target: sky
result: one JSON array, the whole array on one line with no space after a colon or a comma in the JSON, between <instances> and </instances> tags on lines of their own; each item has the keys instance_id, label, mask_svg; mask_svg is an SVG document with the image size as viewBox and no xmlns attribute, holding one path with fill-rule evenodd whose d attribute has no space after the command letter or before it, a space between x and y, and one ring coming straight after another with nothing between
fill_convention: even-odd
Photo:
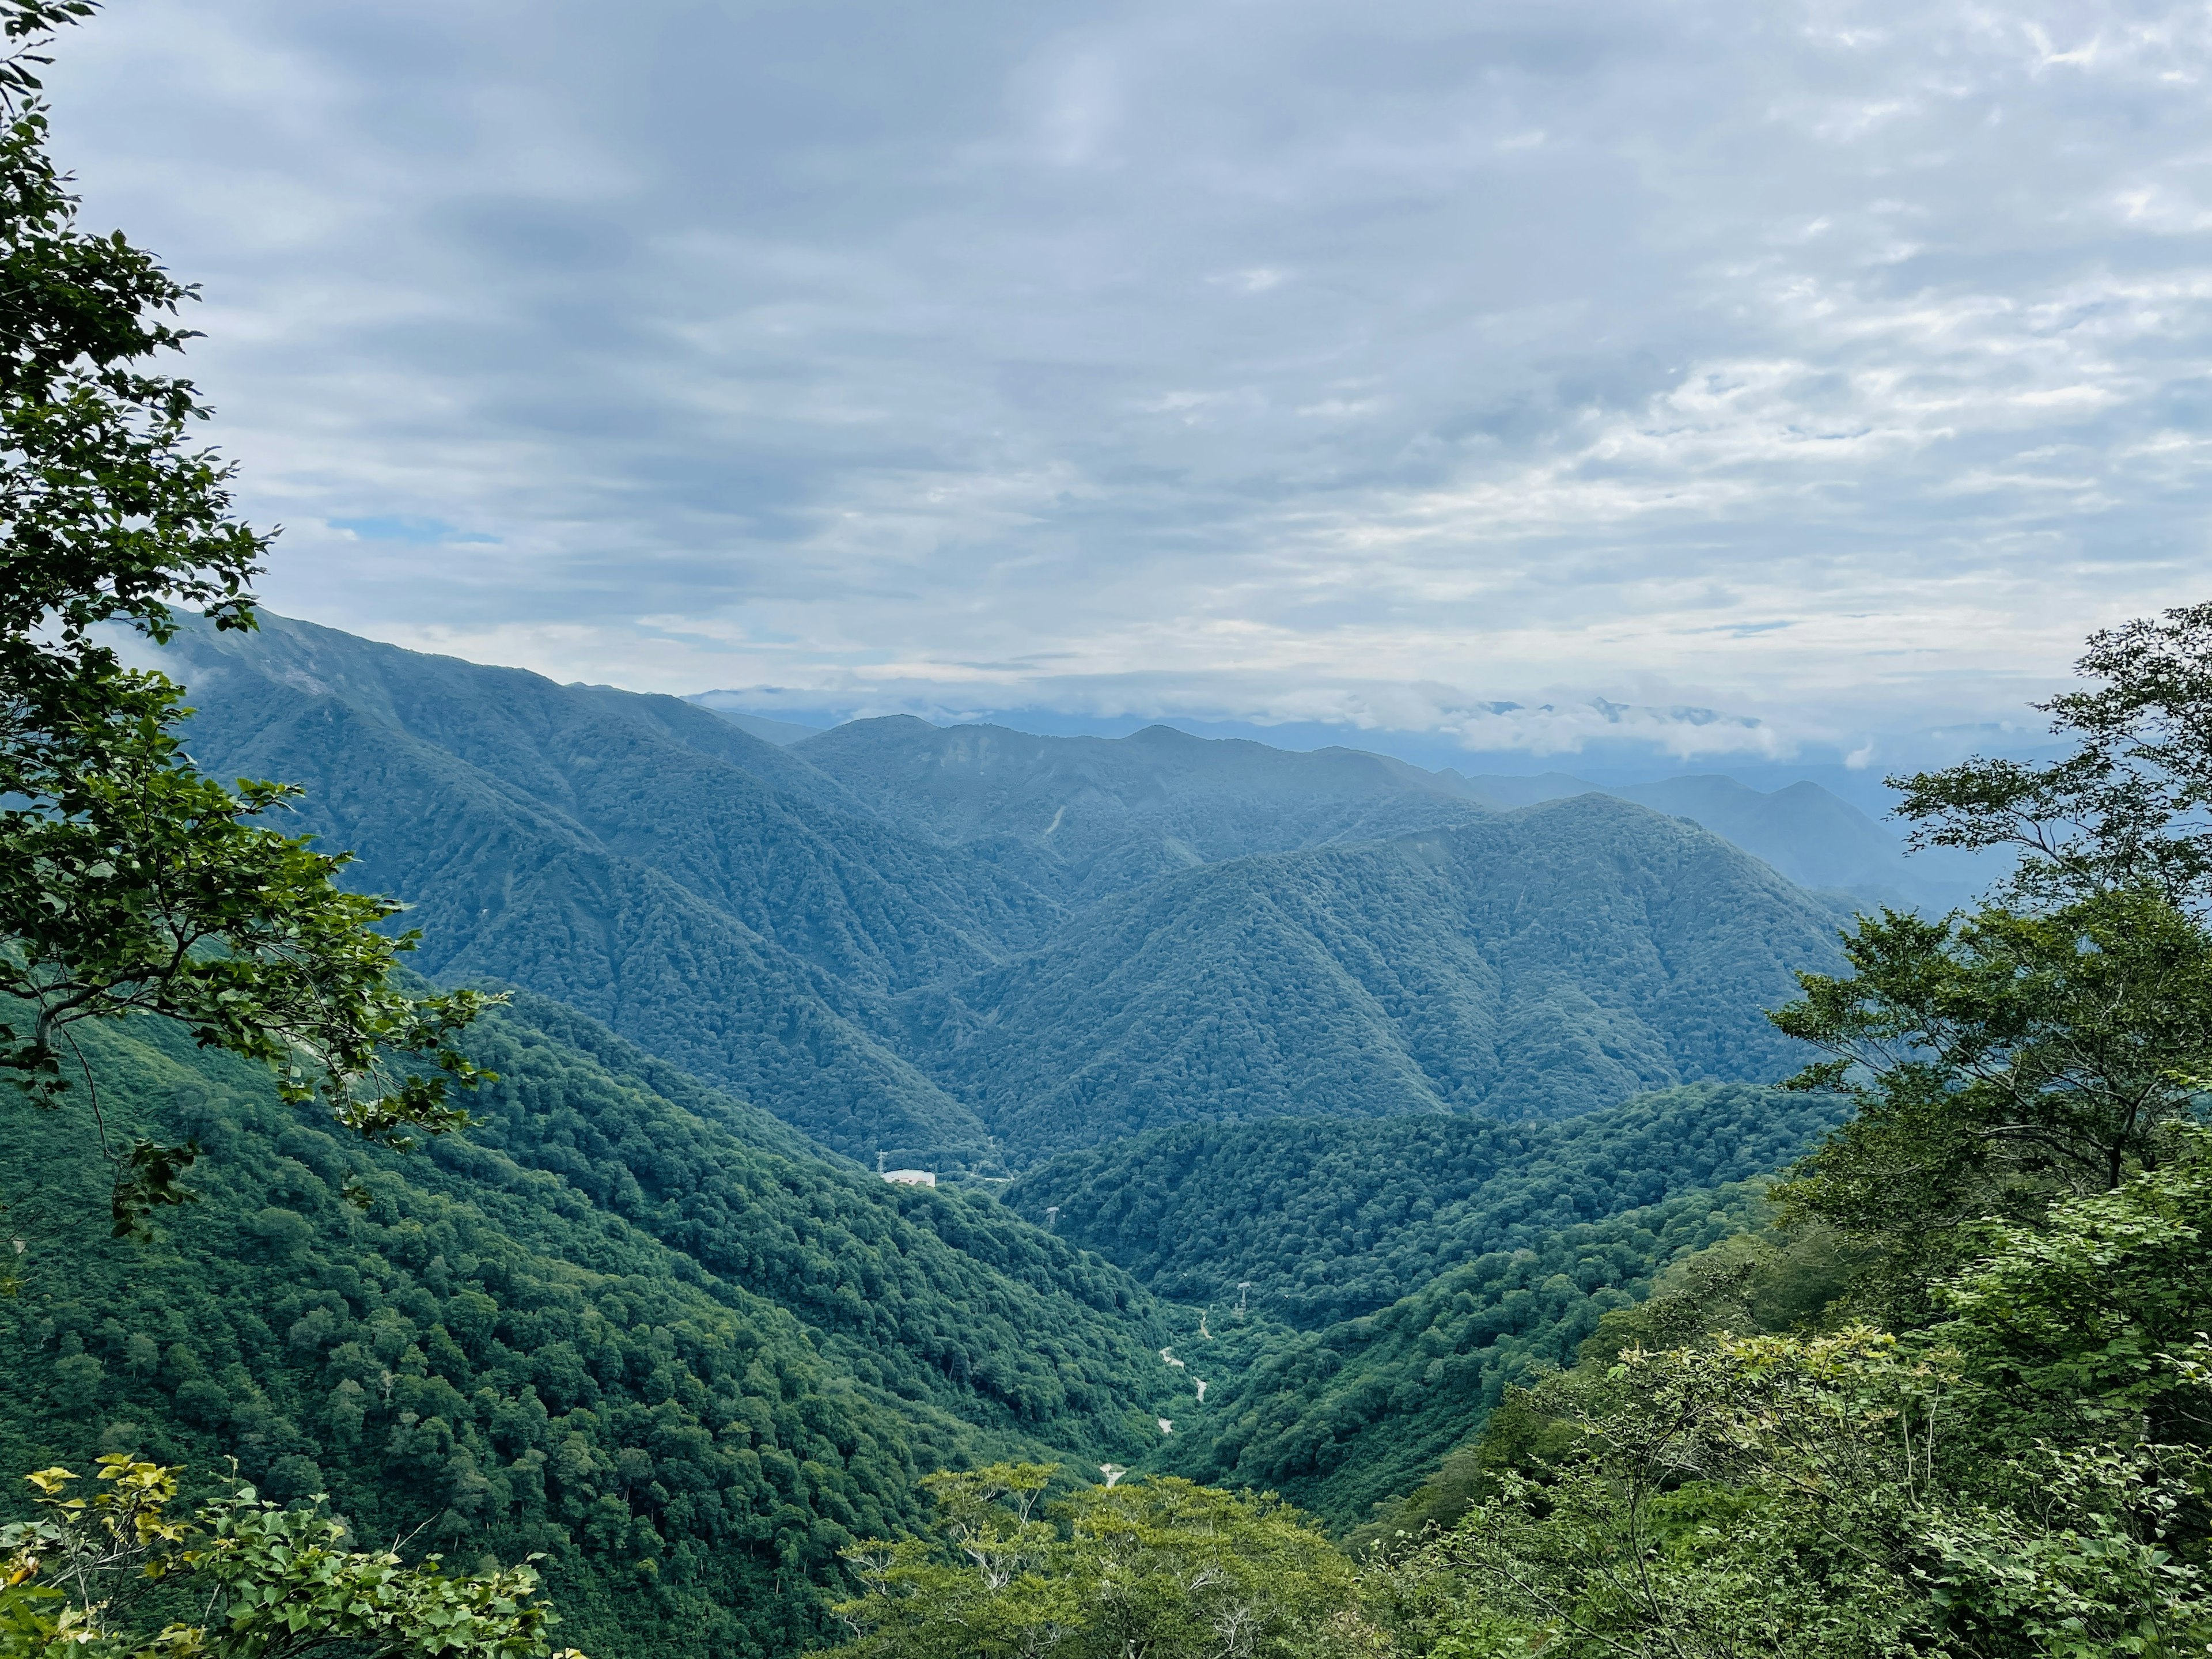
<instances>
[{"instance_id":1,"label":"sky","mask_svg":"<svg viewBox=\"0 0 2212 1659\"><path fill-rule=\"evenodd\" d=\"M1172 717L1206 730L1397 735L1428 756L1883 766L2027 740L2090 629L2212 596L2212 13L2201 5L1776 0L1366 0L1055 4L517 0L109 0L48 74L57 155L77 173L91 228L122 228L204 291L191 362L254 521L284 527L261 590L271 609L411 647L807 719L905 710L942 720L1012 711L1071 730Z\"/></svg>"}]
</instances>

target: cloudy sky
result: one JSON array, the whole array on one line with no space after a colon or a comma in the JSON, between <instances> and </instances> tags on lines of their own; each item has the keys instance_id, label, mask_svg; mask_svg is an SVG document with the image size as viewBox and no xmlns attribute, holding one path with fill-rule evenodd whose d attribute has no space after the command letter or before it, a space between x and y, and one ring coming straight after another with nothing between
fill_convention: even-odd
<instances>
[{"instance_id":1,"label":"cloudy sky","mask_svg":"<svg viewBox=\"0 0 2212 1659\"><path fill-rule=\"evenodd\" d=\"M1036 711L1424 732L1445 744L1542 756L1624 733L1678 754L1891 759L1923 732L2005 718L2057 680L2087 628L2212 594L2204 528L2212 473L2212 24L2203 5L1790 0L1201 0L1088 5L529 0L110 0L52 73L56 143L100 228L119 224L205 289L195 362L256 518L287 527L264 591L274 608L403 643L647 690L738 689L759 710Z\"/></svg>"}]
</instances>

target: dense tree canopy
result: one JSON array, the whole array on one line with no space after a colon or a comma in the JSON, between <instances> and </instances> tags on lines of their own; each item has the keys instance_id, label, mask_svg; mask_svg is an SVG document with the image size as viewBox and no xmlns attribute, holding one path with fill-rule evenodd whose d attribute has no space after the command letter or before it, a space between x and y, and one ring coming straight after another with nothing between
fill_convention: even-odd
<instances>
[{"instance_id":1,"label":"dense tree canopy","mask_svg":"<svg viewBox=\"0 0 2212 1659\"><path fill-rule=\"evenodd\" d=\"M1051 1465L999 1465L931 1479L934 1526L919 1539L865 1541L850 1551L864 1591L836 1610L855 1633L836 1659L1315 1659L1368 1648L1350 1565L1304 1517L1271 1498L1211 1490L1171 1477L1082 1486L1048 1507Z\"/></svg>"},{"instance_id":2,"label":"dense tree canopy","mask_svg":"<svg viewBox=\"0 0 2212 1659\"><path fill-rule=\"evenodd\" d=\"M1156 1304L1125 1277L972 1193L895 1188L806 1150L786 1127L669 1070L573 1013L523 995L467 1034L471 1054L496 1068L471 1130L403 1157L300 1119L261 1069L155 1018L98 1026L83 1041L109 1111L135 1132L206 1145L200 1203L164 1215L149 1244L119 1245L84 1207L104 1176L65 1117L20 1111L0 1121L0 1168L40 1170L41 1187L7 1218L26 1251L3 1262L15 1282L0 1310L0 1466L15 1474L116 1451L187 1468L194 1502L231 1456L264 1498L293 1504L323 1492L362 1539L405 1538L461 1565L536 1555L569 1640L599 1659L737 1659L793 1650L823 1633L847 1543L920 1525L924 1474L1011 1455L1136 1462L1176 1377L1157 1352L1170 1339ZM18 1492L0 1488L0 1518L17 1511Z\"/></svg>"},{"instance_id":3,"label":"dense tree canopy","mask_svg":"<svg viewBox=\"0 0 2212 1659\"><path fill-rule=\"evenodd\" d=\"M1060 1156L1008 1187L1005 1201L1073 1243L1098 1252L1164 1297L1220 1310L1239 1302L1268 1317L1308 1329L1378 1311L1449 1270L1494 1252L1537 1248L1564 1229L1777 1170L1814 1144L1841 1115L1834 1099L1744 1085L1696 1084L1638 1096L1620 1105L1552 1123L1432 1113L1373 1121L1314 1118L1183 1126Z\"/></svg>"}]
</instances>

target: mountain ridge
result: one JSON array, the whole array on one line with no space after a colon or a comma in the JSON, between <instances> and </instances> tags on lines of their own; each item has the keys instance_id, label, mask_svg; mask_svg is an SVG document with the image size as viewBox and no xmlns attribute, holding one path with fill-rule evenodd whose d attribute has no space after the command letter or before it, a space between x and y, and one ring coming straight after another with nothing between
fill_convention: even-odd
<instances>
[{"instance_id":1,"label":"mountain ridge","mask_svg":"<svg viewBox=\"0 0 2212 1659\"><path fill-rule=\"evenodd\" d=\"M1192 1117L1468 1109L1513 1116L1577 1111L1701 1076L1765 1081L1784 1064L1754 1010L1790 989L1785 968L1831 961L1833 914L1752 859L1695 827L1602 794L1504 813L1443 793L1419 769L1349 750L1305 755L1155 730L1136 740L1054 742L890 720L776 747L691 704L413 653L274 617L242 639L188 626L166 656L197 708L185 738L210 769L290 778L307 788L301 825L361 855L347 879L400 897L426 936L417 964L445 982L487 975L569 1003L668 1061L741 1095L847 1156L968 1171L1004 1170L1096 1136ZM1095 839L1074 861L1030 844L1082 831ZM1694 889L1695 902L1659 903L1662 867Z\"/></svg>"}]
</instances>

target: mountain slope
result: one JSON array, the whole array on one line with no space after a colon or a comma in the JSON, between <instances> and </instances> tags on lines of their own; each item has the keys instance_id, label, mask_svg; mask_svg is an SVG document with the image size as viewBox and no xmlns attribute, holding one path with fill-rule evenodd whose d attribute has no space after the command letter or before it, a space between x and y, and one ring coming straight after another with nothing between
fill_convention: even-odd
<instances>
[{"instance_id":1,"label":"mountain slope","mask_svg":"<svg viewBox=\"0 0 2212 1659\"><path fill-rule=\"evenodd\" d=\"M1509 1387L1541 1367L1570 1365L1607 1310L1643 1300L1668 1267L1728 1237L1760 1225L1767 1215L1759 1188L1748 1185L1686 1193L1662 1203L1546 1234L1512 1251L1495 1250L1449 1271L1378 1312L1280 1341L1223 1391L1217 1407L1179 1424L1176 1439L1152 1454L1152 1463L1211 1484L1272 1488L1343 1531L1368 1519L1377 1504L1412 1490L1486 1419ZM1206 1348L1185 1342L1187 1364L1205 1367Z\"/></svg>"},{"instance_id":2,"label":"mountain slope","mask_svg":"<svg viewBox=\"0 0 2212 1659\"><path fill-rule=\"evenodd\" d=\"M501 1074L471 1103L478 1125L406 1158L372 1150L277 1103L266 1073L210 1052L152 1019L82 1034L112 1129L197 1138L208 1152L191 1176L201 1201L164 1215L157 1243L142 1248L105 1237L105 1166L75 1114L0 1110L0 1154L24 1287L0 1305L0 1459L18 1470L126 1449L192 1464L204 1480L234 1455L246 1476L280 1498L325 1491L362 1536L405 1537L462 1561L543 1551L569 1640L603 1659L789 1652L820 1637L843 1542L912 1524L924 1511L917 1481L933 1468L1004 1455L1135 1459L1154 1443L1153 1414L1173 1405L1157 1304L1123 1276L980 1198L898 1188L789 1147L790 1133L692 1081L679 1107L622 1068L635 1054L610 1034L587 1032L605 1061L532 1023L530 999L472 1032L471 1047ZM366 1212L340 1200L349 1181L366 1189Z\"/></svg>"},{"instance_id":3,"label":"mountain slope","mask_svg":"<svg viewBox=\"0 0 2212 1659\"><path fill-rule=\"evenodd\" d=\"M267 617L262 635L240 643L189 629L167 659L198 708L186 733L194 754L211 772L280 777L306 788L302 825L360 855L348 880L402 898L426 939L416 965L444 980L488 974L548 994L592 1014L661 1056L741 1092L824 1142L859 1156L925 1154L953 1165L990 1162L996 1154L981 1122L887 1044L871 1013L884 988L985 963L1034 937L1055 912L1048 900L961 854L899 836L802 763L679 701L553 685L538 677L410 653Z\"/></svg>"},{"instance_id":4,"label":"mountain slope","mask_svg":"<svg viewBox=\"0 0 2212 1659\"><path fill-rule=\"evenodd\" d=\"M1831 791L1806 780L1767 793L1723 775L1693 775L1629 785L1600 786L1558 772L1525 778L1484 775L1469 778L1448 771L1438 775L1480 801L1498 808L1523 806L1590 792L1607 793L1693 821L1771 865L1786 878L1812 890L1849 893L1863 902L1946 908L1966 902L2000 872L1988 860L1942 848L1908 854L1903 839Z\"/></svg>"},{"instance_id":5,"label":"mountain slope","mask_svg":"<svg viewBox=\"0 0 2212 1659\"><path fill-rule=\"evenodd\" d=\"M1287 752L1244 740L1209 741L1157 725L1125 738L1042 737L987 725L941 728L904 716L855 721L802 741L793 752L830 775L888 819L971 848L1079 904L1208 862L1345 841L1370 839L1464 819L1482 809L1414 767L1348 749Z\"/></svg>"},{"instance_id":6,"label":"mountain slope","mask_svg":"<svg viewBox=\"0 0 2212 1659\"><path fill-rule=\"evenodd\" d=\"M1020 1159L1182 1121L1291 1115L1381 1116L1455 1109L1507 1119L1565 1115L1692 1079L1770 1081L1802 1062L1759 1012L1795 993L1794 969L1835 964L1834 914L1755 860L1693 826L1594 794L1402 838L1213 864L1096 904L1071 921L1048 948L949 990L905 998L915 1052Z\"/></svg>"},{"instance_id":7,"label":"mountain slope","mask_svg":"<svg viewBox=\"0 0 2212 1659\"><path fill-rule=\"evenodd\" d=\"M1185 1125L1060 1157L1025 1175L1002 1195L1008 1206L1122 1267L1158 1295L1215 1309L1245 1301L1256 1312L1304 1329L1373 1313L1450 1269L1492 1251L1529 1248L1559 1230L1704 1188L1771 1173L1808 1149L1838 1116L1831 1099L1741 1085L1695 1085L1643 1095L1620 1106L1556 1122L1513 1122L1435 1114L1372 1121L1311 1119Z\"/></svg>"},{"instance_id":8,"label":"mountain slope","mask_svg":"<svg viewBox=\"0 0 2212 1659\"><path fill-rule=\"evenodd\" d=\"M404 651L306 623L265 617L259 633L242 638L198 627L181 635L176 653L200 712L191 734L206 764L255 754L254 738L269 722L329 702L452 757L514 799L525 800L609 854L642 861L776 945L848 982L890 989L981 966L1040 939L1057 910L988 866L896 832L812 767L682 700L582 686L560 686L533 674Z\"/></svg>"}]
</instances>

